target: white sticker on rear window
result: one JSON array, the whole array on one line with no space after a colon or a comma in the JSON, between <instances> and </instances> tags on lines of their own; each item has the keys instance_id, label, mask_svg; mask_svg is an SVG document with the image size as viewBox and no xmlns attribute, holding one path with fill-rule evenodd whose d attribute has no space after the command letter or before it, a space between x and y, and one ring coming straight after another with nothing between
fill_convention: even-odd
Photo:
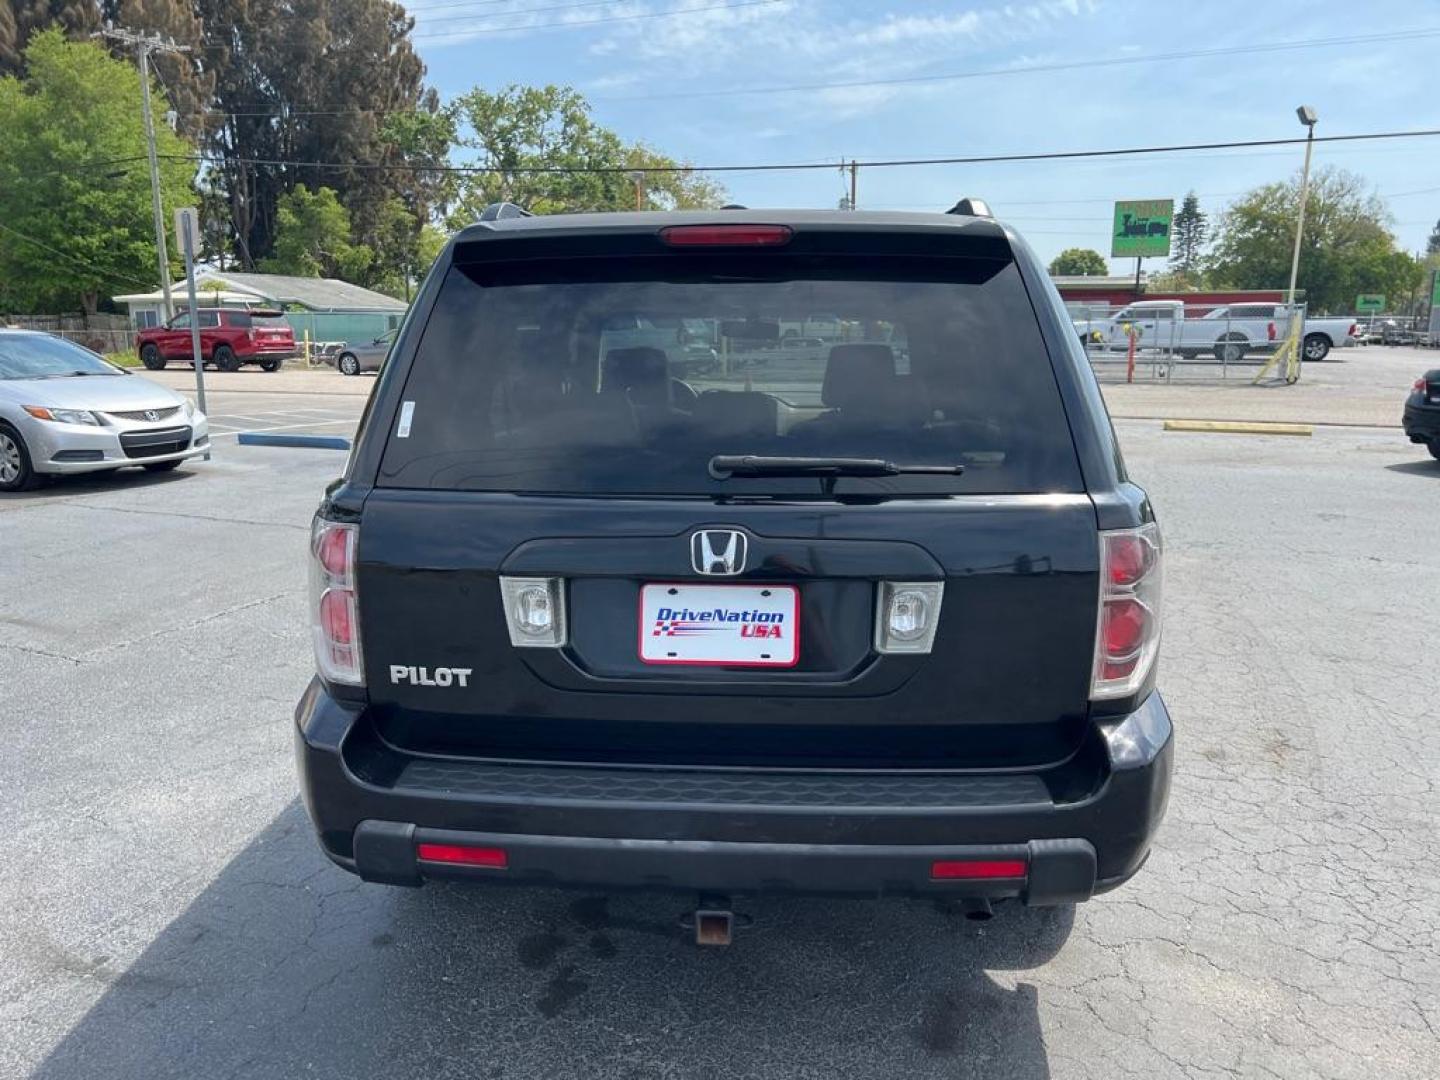
<instances>
[{"instance_id":1,"label":"white sticker on rear window","mask_svg":"<svg viewBox=\"0 0 1440 1080\"><path fill-rule=\"evenodd\" d=\"M414 401L403 401L396 434L396 438L409 438L415 405Z\"/></svg>"}]
</instances>

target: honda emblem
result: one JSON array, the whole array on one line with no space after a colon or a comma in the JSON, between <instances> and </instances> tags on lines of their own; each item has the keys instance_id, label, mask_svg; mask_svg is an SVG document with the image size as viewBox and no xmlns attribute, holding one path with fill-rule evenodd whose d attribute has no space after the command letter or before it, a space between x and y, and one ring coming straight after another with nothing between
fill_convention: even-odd
<instances>
[{"instance_id":1,"label":"honda emblem","mask_svg":"<svg viewBox=\"0 0 1440 1080\"><path fill-rule=\"evenodd\" d=\"M157 421L159 418L158 412L154 410L144 410L144 419L151 422Z\"/></svg>"},{"instance_id":2,"label":"honda emblem","mask_svg":"<svg viewBox=\"0 0 1440 1080\"><path fill-rule=\"evenodd\" d=\"M701 530L693 534L691 540L692 567L696 573L703 575L737 575L745 569L748 543L746 535L738 530Z\"/></svg>"}]
</instances>

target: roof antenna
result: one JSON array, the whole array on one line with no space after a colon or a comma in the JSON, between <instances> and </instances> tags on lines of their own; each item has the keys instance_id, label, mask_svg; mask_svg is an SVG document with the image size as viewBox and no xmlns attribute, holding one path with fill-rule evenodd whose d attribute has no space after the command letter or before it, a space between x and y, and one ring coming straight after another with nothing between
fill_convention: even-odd
<instances>
[{"instance_id":1,"label":"roof antenna","mask_svg":"<svg viewBox=\"0 0 1440 1080\"><path fill-rule=\"evenodd\" d=\"M963 197L950 210L946 211L946 214L989 218L994 216L985 200L973 197Z\"/></svg>"}]
</instances>

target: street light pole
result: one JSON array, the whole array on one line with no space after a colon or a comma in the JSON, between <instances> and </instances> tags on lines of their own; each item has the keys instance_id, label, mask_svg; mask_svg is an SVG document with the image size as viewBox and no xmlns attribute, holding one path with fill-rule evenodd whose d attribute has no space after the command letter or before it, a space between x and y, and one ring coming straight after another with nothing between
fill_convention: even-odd
<instances>
[{"instance_id":1,"label":"street light pole","mask_svg":"<svg viewBox=\"0 0 1440 1080\"><path fill-rule=\"evenodd\" d=\"M1308 106L1300 106L1296 111L1300 122L1307 127L1307 135L1296 229L1288 291L1288 303L1292 310L1292 318L1295 303L1298 269L1308 192L1308 186L1314 135L1314 128L1318 118L1314 109Z\"/></svg>"},{"instance_id":2,"label":"street light pole","mask_svg":"<svg viewBox=\"0 0 1440 1080\"><path fill-rule=\"evenodd\" d=\"M168 322L174 314L159 177L158 163L150 95L150 53L155 50L178 53L188 51L188 47L162 41L158 35L149 35L109 27L91 36L100 36L137 48L142 94L142 110L151 188L153 221L157 248L158 267L163 299L164 321Z\"/></svg>"}]
</instances>

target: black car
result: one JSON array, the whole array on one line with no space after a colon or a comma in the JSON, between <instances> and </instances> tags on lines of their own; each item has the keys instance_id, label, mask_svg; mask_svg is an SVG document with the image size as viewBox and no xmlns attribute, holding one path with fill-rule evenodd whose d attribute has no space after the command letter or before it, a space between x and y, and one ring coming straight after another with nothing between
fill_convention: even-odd
<instances>
[{"instance_id":1,"label":"black car","mask_svg":"<svg viewBox=\"0 0 1440 1080\"><path fill-rule=\"evenodd\" d=\"M1402 423L1404 431L1412 443L1425 444L1433 457L1440 459L1440 369L1433 369L1415 381L1405 404Z\"/></svg>"},{"instance_id":2,"label":"black car","mask_svg":"<svg viewBox=\"0 0 1440 1080\"><path fill-rule=\"evenodd\" d=\"M1120 884L1141 868L1165 809L1171 770L1171 723L1156 686L1162 543L1147 495L1129 480L1097 384L1046 270L1015 232L983 215L740 210L533 217L505 206L454 237L426 279L370 399L345 476L330 487L314 521L311 606L319 671L294 714L303 795L327 856L369 881L415 886L429 878L695 893L702 940L726 937L730 893L927 894L961 900L981 918L995 899L1066 905ZM704 320L718 328L716 370L678 379L664 350L611 339L607 326L637 320ZM814 354L774 348L782 326L820 313L841 319L845 335Z\"/></svg>"}]
</instances>

